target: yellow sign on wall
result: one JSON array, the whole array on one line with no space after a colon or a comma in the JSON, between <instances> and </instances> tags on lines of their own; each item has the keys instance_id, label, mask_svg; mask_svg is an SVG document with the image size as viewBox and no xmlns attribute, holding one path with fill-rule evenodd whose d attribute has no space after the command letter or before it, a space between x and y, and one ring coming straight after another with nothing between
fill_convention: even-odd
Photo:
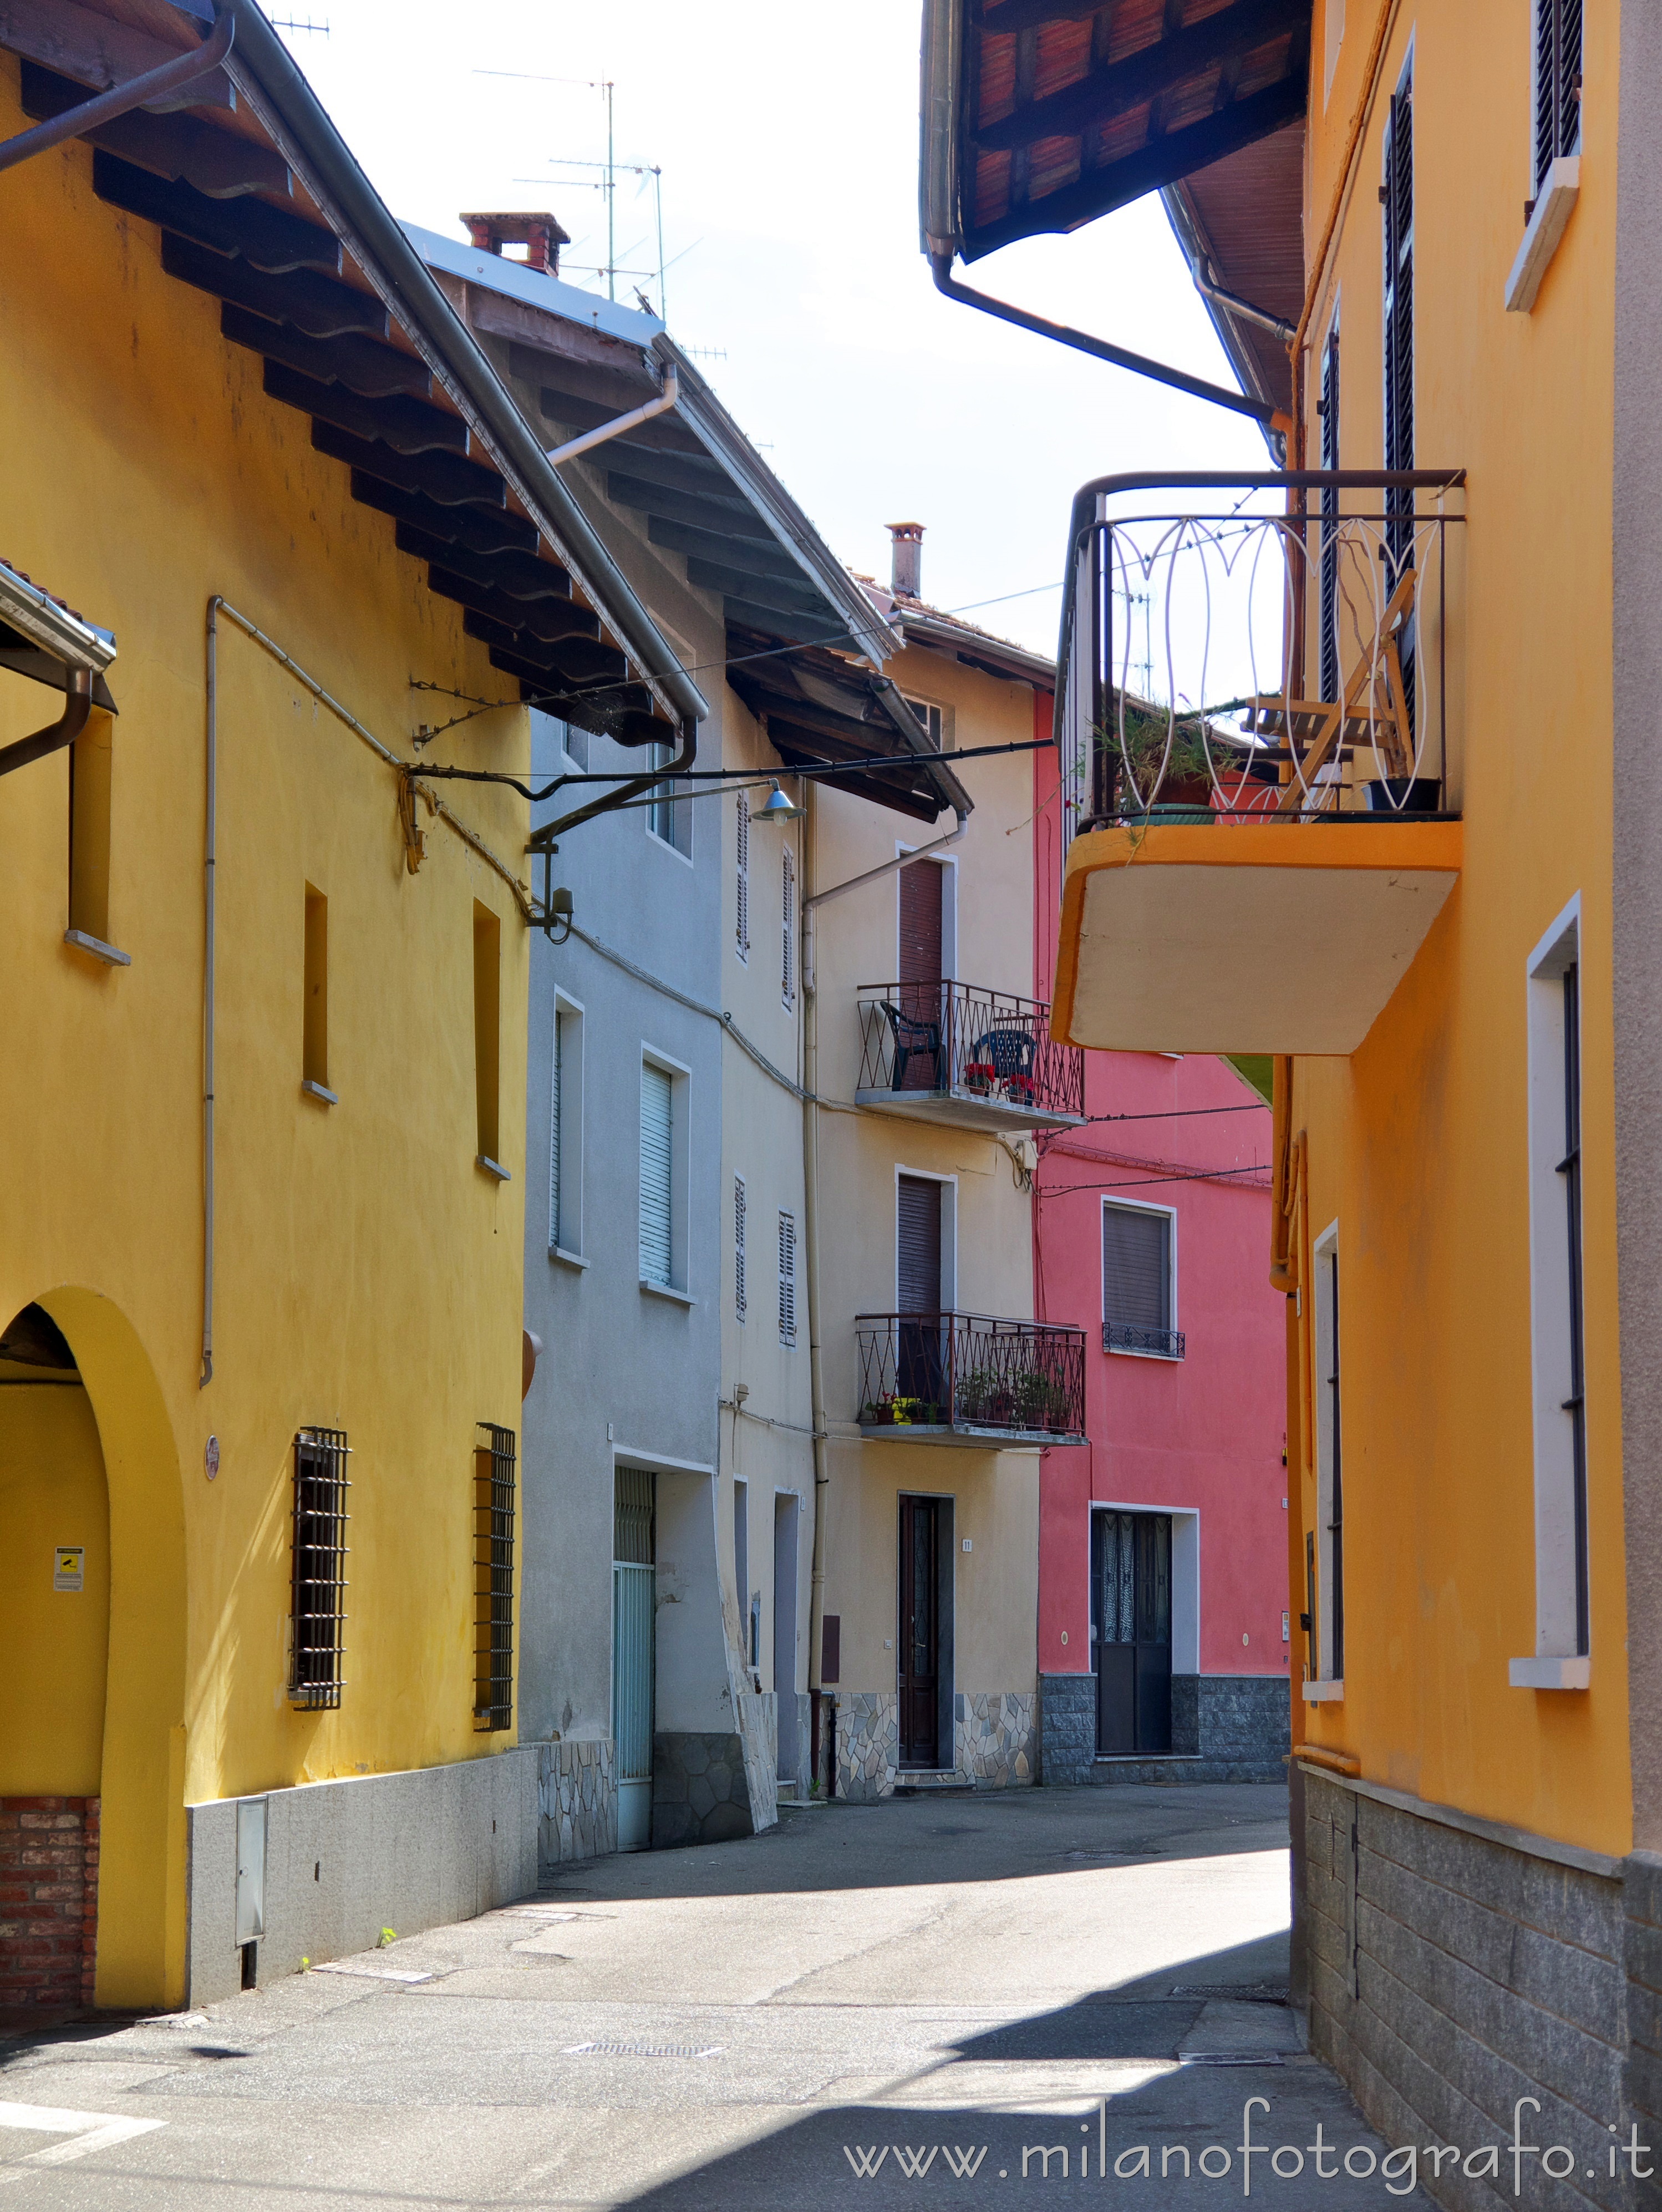
<instances>
[{"instance_id":1,"label":"yellow sign on wall","mask_svg":"<svg viewBox=\"0 0 1662 2212\"><path fill-rule=\"evenodd\" d=\"M79 1546L60 1546L56 1547L53 1586L55 1590L81 1593L84 1586L85 1547Z\"/></svg>"}]
</instances>

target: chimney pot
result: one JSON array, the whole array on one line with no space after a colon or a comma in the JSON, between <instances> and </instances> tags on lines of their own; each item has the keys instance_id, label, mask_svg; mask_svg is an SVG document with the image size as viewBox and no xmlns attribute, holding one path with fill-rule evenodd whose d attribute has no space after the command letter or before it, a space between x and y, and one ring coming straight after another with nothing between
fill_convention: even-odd
<instances>
[{"instance_id":1,"label":"chimney pot","mask_svg":"<svg viewBox=\"0 0 1662 2212\"><path fill-rule=\"evenodd\" d=\"M559 247L571 240L550 212L466 212L460 216L476 249L501 257L505 243L525 246L522 265L557 276Z\"/></svg>"},{"instance_id":2,"label":"chimney pot","mask_svg":"<svg viewBox=\"0 0 1662 2212\"><path fill-rule=\"evenodd\" d=\"M925 526L918 522L900 522L889 525L892 543L891 588L895 596L920 597L921 542Z\"/></svg>"}]
</instances>

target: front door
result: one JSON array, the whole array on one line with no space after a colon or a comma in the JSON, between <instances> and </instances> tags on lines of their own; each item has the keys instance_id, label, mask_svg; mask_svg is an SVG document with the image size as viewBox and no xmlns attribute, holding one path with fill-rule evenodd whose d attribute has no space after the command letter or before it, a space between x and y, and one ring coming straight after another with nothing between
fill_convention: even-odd
<instances>
[{"instance_id":1,"label":"front door","mask_svg":"<svg viewBox=\"0 0 1662 2212\"><path fill-rule=\"evenodd\" d=\"M938 1577L939 1503L931 1498L904 1497L901 1500L898 1683L899 1686L899 1767L934 1771L940 1767L939 1747L940 1635Z\"/></svg>"},{"instance_id":2,"label":"front door","mask_svg":"<svg viewBox=\"0 0 1662 2212\"><path fill-rule=\"evenodd\" d=\"M644 1849L650 1845L655 1705L655 1476L650 1471L619 1467L616 1474L614 1565L613 1722L618 1805L618 1847L621 1851Z\"/></svg>"},{"instance_id":3,"label":"front door","mask_svg":"<svg viewBox=\"0 0 1662 2212\"><path fill-rule=\"evenodd\" d=\"M1099 1756L1169 1752L1171 1746L1171 1516L1110 1510L1093 1514L1092 1632L1097 1686L1097 1751Z\"/></svg>"}]
</instances>

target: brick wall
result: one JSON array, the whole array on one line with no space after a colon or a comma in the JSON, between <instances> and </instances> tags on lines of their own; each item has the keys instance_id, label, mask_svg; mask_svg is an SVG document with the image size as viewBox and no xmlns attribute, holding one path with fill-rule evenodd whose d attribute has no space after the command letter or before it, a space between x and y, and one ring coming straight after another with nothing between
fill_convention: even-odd
<instances>
[{"instance_id":1,"label":"brick wall","mask_svg":"<svg viewBox=\"0 0 1662 2212\"><path fill-rule=\"evenodd\" d=\"M0 1798L0 2012L82 2010L94 2003L100 1831L100 1799L42 1796Z\"/></svg>"}]
</instances>

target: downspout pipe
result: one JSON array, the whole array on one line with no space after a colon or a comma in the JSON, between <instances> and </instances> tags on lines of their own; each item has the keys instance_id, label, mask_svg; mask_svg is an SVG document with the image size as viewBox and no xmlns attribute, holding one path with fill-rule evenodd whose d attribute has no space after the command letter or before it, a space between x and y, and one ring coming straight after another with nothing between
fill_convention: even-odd
<instances>
[{"instance_id":1,"label":"downspout pipe","mask_svg":"<svg viewBox=\"0 0 1662 2212\"><path fill-rule=\"evenodd\" d=\"M218 616L223 599L217 594L209 599L206 619L205 711L205 815L203 873L204 933L203 1001L203 1262L202 1300L202 1369L197 1387L205 1388L213 1378L213 1312L215 1214L215 1086L217 673Z\"/></svg>"},{"instance_id":2,"label":"downspout pipe","mask_svg":"<svg viewBox=\"0 0 1662 2212\"><path fill-rule=\"evenodd\" d=\"M62 143L87 133L137 108L174 94L218 68L230 52L234 39L235 20L227 9L199 46L0 143L0 173Z\"/></svg>"},{"instance_id":3,"label":"downspout pipe","mask_svg":"<svg viewBox=\"0 0 1662 2212\"><path fill-rule=\"evenodd\" d=\"M1066 325L1060 325L968 287L954 276L950 253L931 252L929 258L937 289L948 297L974 307L1027 331L1253 419L1265 428L1289 434L1293 420L1267 401L1225 387Z\"/></svg>"},{"instance_id":4,"label":"downspout pipe","mask_svg":"<svg viewBox=\"0 0 1662 2212\"><path fill-rule=\"evenodd\" d=\"M1198 258L1190 264L1193 285L1203 299L1237 319L1263 329L1289 345L1295 335L1295 325L1216 284L1210 274L1210 264L1203 258Z\"/></svg>"},{"instance_id":5,"label":"downspout pipe","mask_svg":"<svg viewBox=\"0 0 1662 2212\"><path fill-rule=\"evenodd\" d=\"M556 851L558 837L565 832L598 816L616 811L621 805L685 773L693 765L697 751L697 721L689 714L681 724L681 749L671 760L533 832L525 848L528 853Z\"/></svg>"},{"instance_id":6,"label":"downspout pipe","mask_svg":"<svg viewBox=\"0 0 1662 2212\"><path fill-rule=\"evenodd\" d=\"M92 703L93 672L79 668L69 670L64 708L58 720L0 750L0 777L71 745L87 724Z\"/></svg>"},{"instance_id":7,"label":"downspout pipe","mask_svg":"<svg viewBox=\"0 0 1662 2212\"><path fill-rule=\"evenodd\" d=\"M633 410L607 422L548 452L549 464L558 466L676 408L680 395L677 373L674 364L665 364L660 396Z\"/></svg>"}]
</instances>

